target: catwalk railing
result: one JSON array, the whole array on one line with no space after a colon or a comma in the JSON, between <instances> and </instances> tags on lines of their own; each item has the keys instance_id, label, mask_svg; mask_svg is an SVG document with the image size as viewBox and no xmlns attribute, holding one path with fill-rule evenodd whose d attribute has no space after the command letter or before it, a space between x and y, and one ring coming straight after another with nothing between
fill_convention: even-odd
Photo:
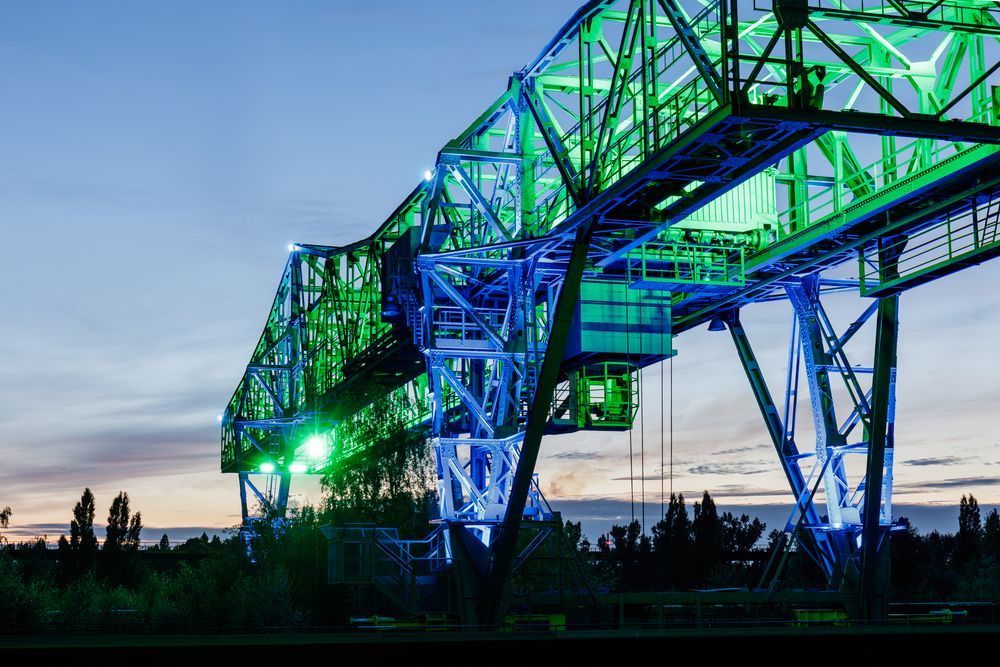
<instances>
[{"instance_id":1,"label":"catwalk railing","mask_svg":"<svg viewBox=\"0 0 1000 667\"><path fill-rule=\"evenodd\" d=\"M513 556L509 552L522 518L548 515L532 473L543 433L579 429L630 428L635 412L635 373L673 354L672 334L713 319L729 325L782 461L797 505L808 515L793 533L811 549L831 579L850 578L864 556L863 542L891 524L891 456L884 455L886 419L891 420L890 376L895 378L895 292L993 256L1000 134L1000 9L992 2L749 1L604 0L586 3L476 120L443 148L425 178L370 238L341 248L294 245L260 341L223 418L223 471L240 473L244 515L249 521L248 489L269 509L283 512L292 473L325 474L347 465L408 429L423 428L435 446L441 519L468 532L493 555L486 565L494 594ZM795 305L813 401L817 462L826 466L813 493L767 392L735 310L752 302L789 297ZM837 364L843 345L822 318L820 273L862 258L861 294L879 297L877 327L883 346L867 386ZM850 419L862 426L857 443L846 443L823 391L839 373L855 396ZM869 464L852 478L840 455L863 453ZM273 475L275 492L267 495L250 476Z\"/></svg>"}]
</instances>

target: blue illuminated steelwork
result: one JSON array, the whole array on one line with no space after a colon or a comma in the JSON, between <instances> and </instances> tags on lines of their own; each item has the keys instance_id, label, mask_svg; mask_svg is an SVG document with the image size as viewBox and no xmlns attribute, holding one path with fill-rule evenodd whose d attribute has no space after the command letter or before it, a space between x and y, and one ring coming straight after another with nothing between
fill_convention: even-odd
<instances>
[{"instance_id":1,"label":"blue illuminated steelwork","mask_svg":"<svg viewBox=\"0 0 1000 667\"><path fill-rule=\"evenodd\" d=\"M543 434L587 428L630 429L637 401L635 373L673 354L672 336L708 322L727 324L788 481L796 507L789 529L837 587L861 589L861 613L872 615L879 546L891 522L893 412L898 291L1000 254L995 232L1000 206L1000 74L1000 8L974 0L905 3L810 0L741 1L597 0L584 4L533 62L512 76L506 90L470 127L442 149L432 170L375 235L344 250L296 245L323 279L303 296L317 310L332 302L362 335L311 333L275 364L264 359L275 349L266 335L224 418L224 465L246 478L247 465L288 439L254 443L254 434L298 424L374 434L354 439L340 466L392 433L363 425L377 418L374 400L391 395L406 415L389 421L400 428L428 425L436 456L442 537L449 555L471 560L486 601L475 618L495 620L521 522L549 515L533 473ZM739 308L774 299L790 300L796 317L783 418L773 401L739 318ZM839 335L820 304L821 291L858 289L858 283L821 278L825 270L860 260L864 291L878 300ZM816 440L811 452L800 451L794 435L799 379L808 386ZM874 314L877 345L871 367L852 367L844 348ZM277 390L276 377L296 378L319 351L332 356L321 384ZM271 317L281 337L311 318L311 306ZM353 292L322 290L350 267L367 281ZM912 240L933 237L936 256L922 259ZM849 410L835 410L834 382L842 383ZM370 389L349 403L339 398L360 385ZM294 455L277 452L284 473ZM295 292L295 270L281 288Z\"/></svg>"}]
</instances>

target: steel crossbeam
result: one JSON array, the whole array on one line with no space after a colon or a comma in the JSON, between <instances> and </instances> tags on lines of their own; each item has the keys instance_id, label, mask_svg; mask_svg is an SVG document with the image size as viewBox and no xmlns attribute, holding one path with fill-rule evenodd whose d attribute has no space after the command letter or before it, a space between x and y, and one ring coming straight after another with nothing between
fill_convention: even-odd
<instances>
[{"instance_id":1,"label":"steel crossbeam","mask_svg":"<svg viewBox=\"0 0 1000 667\"><path fill-rule=\"evenodd\" d=\"M871 613L876 553L865 549L891 522L891 435L896 299L898 292L1000 254L996 225L1000 186L1000 7L977 0L908 3L848 0L597 0L586 3L477 119L441 150L431 172L368 239L343 247L293 246L264 333L222 419L224 471L279 476L284 489L293 470L321 475L350 464L407 431L420 428L435 445L441 517L451 536L469 532L486 596L479 620L495 619L521 521L547 515L532 472L543 434L560 429L629 427L633 408L612 424L577 389L617 368L616 387L631 387L635 370L673 355L671 336L717 318L727 323L793 493L797 535L833 582L858 581ZM823 512L817 509L795 440L794 408L779 416L736 312L754 302L788 298L797 314L789 380L804 377L811 398ZM856 260L862 268L860 291L879 300L839 334L820 305L821 292L860 287L818 277L827 270ZM874 314L882 346L868 370L849 365L845 349ZM306 461L303 441L318 434L332 444L323 456ZM849 403L838 411L829 390L842 377ZM852 475L849 456L868 456L867 475ZM797 390L789 389L785 404L795 406Z\"/></svg>"}]
</instances>

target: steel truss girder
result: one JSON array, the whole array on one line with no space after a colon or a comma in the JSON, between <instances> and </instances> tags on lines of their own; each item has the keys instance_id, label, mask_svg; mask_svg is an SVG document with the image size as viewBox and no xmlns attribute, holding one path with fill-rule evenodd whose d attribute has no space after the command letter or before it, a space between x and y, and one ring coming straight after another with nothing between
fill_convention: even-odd
<instances>
[{"instance_id":1,"label":"steel truss girder","mask_svg":"<svg viewBox=\"0 0 1000 667\"><path fill-rule=\"evenodd\" d=\"M494 552L488 590L494 604L499 599L526 502L538 503L533 471L581 278L614 277L645 243L687 230L691 216L739 194L752 176L774 166L793 206L776 214L777 222L713 240L721 248L743 243L754 278L737 290L696 290L684 329L722 309L773 298L776 283L801 302L809 344L824 337L829 349L802 352L819 409L825 460L819 466L840 514L846 508L836 486L847 482L838 460L858 447L843 444L857 426L874 433L879 394L849 376L854 409L839 425L824 395L831 376L852 375L842 351L857 330L830 338L821 308L813 308L802 275L843 262L853 244L867 244L904 223L893 215L893 192L930 192L931 185L912 180L951 181L937 200L980 187L965 166L939 167L975 157L980 175L997 165L998 115L989 93L997 69L988 65L995 10L982 10L983 30L968 30L967 15L934 11L918 20L890 9L888 22L905 28L887 35L868 25L879 18L868 12L839 33L809 3L777 3L802 15L791 20L757 8L748 19L746 3L706 2L690 13L673 0L611 0L586 3L530 65L513 76L506 92L441 152L430 180L420 184L371 238L341 249L298 245L292 257L308 270L296 277L286 268L262 341L224 419L224 459L235 446L238 472L245 473L243 458L272 446L261 433L295 423L315 425L339 408L348 422L367 408L337 403L343 390L360 386L380 395L425 383L428 399L408 413L407 426L427 421L437 444L440 484L457 492L441 517L469 529ZM810 484L794 451L794 421L779 419L768 427L786 469L813 555L832 573L851 549L846 529L822 531ZM421 353L424 375L399 371L395 380L368 384L379 361L396 356L404 345ZM879 173L870 175L850 140L860 134L883 136ZM421 232L402 268L390 271L382 263L414 227ZM823 216L808 208L809 188L829 186L833 205ZM941 39L930 60L903 48L929 31ZM405 316L391 326L382 316L381 300L397 296ZM741 355L749 378L760 374L744 334ZM897 137L916 137L908 163L898 156ZM806 159L814 144L828 173L817 173ZM765 388L754 390L763 411L777 412ZM319 377L329 370L326 383L311 385L292 378ZM499 539L494 518L506 503ZM317 361L325 349L334 357L325 367ZM310 269L323 279L301 284ZM906 201L918 210L924 201L915 195ZM877 362L871 375L885 383ZM315 326L318 317L329 317L328 326ZM357 453L374 443L356 443ZM293 363L288 345L299 350Z\"/></svg>"},{"instance_id":2,"label":"steel truss girder","mask_svg":"<svg viewBox=\"0 0 1000 667\"><path fill-rule=\"evenodd\" d=\"M898 183L883 195L877 193L853 206L846 214L832 215L784 242L780 242L747 258L747 285L725 294L712 295L710 300L695 298L678 309L675 331L684 331L730 309L759 301L772 300L771 294L782 281L793 280L837 266L856 258L859 250L878 242L882 237L896 237L947 222L948 218L972 209L982 193L995 192L1000 185L1000 176L995 175L1000 155L989 146L977 145L962 156L956 156L928 169L921 179L916 175ZM958 166L948 164L959 157Z\"/></svg>"},{"instance_id":3,"label":"steel truss girder","mask_svg":"<svg viewBox=\"0 0 1000 667\"><path fill-rule=\"evenodd\" d=\"M810 8L812 16L845 20L863 24L869 23L930 30L952 31L973 34L986 34L1000 36L1000 25L990 21L974 22L967 22L955 17L944 17L943 12L950 8L942 7L944 2L922 3L934 7L939 13L932 19L930 14L912 11L905 7L905 3L882 3L900 5L897 12L879 11L878 3L873 3L865 12L863 3L861 9L839 8L828 6L818 6ZM983 6L984 12L989 10Z\"/></svg>"},{"instance_id":4,"label":"steel truss girder","mask_svg":"<svg viewBox=\"0 0 1000 667\"><path fill-rule=\"evenodd\" d=\"M731 312L726 321L797 504L786 527L825 572L832 585L861 596L863 607L871 613L879 551L892 524L892 479L897 310L896 298L878 299L838 336L820 302L819 277L813 276L802 281L786 283L787 296L793 307L793 333L790 347L784 416L780 415L770 395L736 311ZM876 350L871 388L863 389L844 347L876 312ZM814 423L815 454L800 454L796 443L795 428L799 378L803 375L807 384ZM850 399L851 413L842 427L838 421L832 379L840 378ZM867 462L860 480L852 484L847 457L863 453ZM863 426L859 441L845 439L855 424ZM814 459L813 470L807 477L800 464L808 458ZM816 491L823 489L823 509L817 505Z\"/></svg>"},{"instance_id":5,"label":"steel truss girder","mask_svg":"<svg viewBox=\"0 0 1000 667\"><path fill-rule=\"evenodd\" d=\"M544 341L536 338L534 295L536 287L533 269L536 259L525 259L516 249L504 250L491 249L481 252L454 252L450 254L422 254L415 265L423 283L424 325L428 327L424 352L434 397L434 406L431 432L437 464L441 519L472 532L485 545L492 543L494 527L502 521L509 502L514 473L518 465L526 401L530 398L532 370L544 348ZM443 409L447 393L457 394L460 408L472 421L456 420ZM449 323L437 313L460 312L465 319ZM473 192L477 187L470 178L466 189ZM467 430L470 437L457 437ZM483 313L492 313L486 322ZM538 501L537 489L532 496Z\"/></svg>"}]
</instances>

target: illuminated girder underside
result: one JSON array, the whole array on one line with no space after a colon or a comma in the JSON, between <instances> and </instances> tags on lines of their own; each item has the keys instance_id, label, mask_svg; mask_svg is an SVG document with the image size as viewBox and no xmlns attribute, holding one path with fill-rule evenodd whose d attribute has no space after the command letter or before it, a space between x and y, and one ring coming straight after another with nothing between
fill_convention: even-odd
<instances>
[{"instance_id":1,"label":"illuminated girder underside","mask_svg":"<svg viewBox=\"0 0 1000 667\"><path fill-rule=\"evenodd\" d=\"M933 2L783 0L760 10L764 3L612 0L586 3L482 115L439 153L435 168L370 238L343 249L299 245L293 250L264 334L223 418L223 470L248 475L274 470L286 480L294 465L319 475L345 465L403 429L424 428L436 446L442 520L469 530L495 553L491 577L502 580L520 518L546 514L531 474L542 433L587 428L629 428L636 409L635 371L672 355L671 335L719 316L738 332L736 309L757 301L791 297L800 324L818 311L818 273L860 259L865 294L881 298L996 255L999 192L1000 8L984 0ZM879 512L878 526L891 521L891 455L877 462L885 472L876 499L863 478L849 485L836 464L845 451L816 435L824 511L789 477L812 550L831 577L862 551L864 513ZM853 452L883 451L885 405L867 405L866 392L879 397L885 382L860 391L853 419L864 425ZM832 365L814 361L809 378L818 393ZM319 433L329 445L312 459L306 441ZM895 309L883 304L882 330L894 332ZM886 348L882 366L894 365L894 349ZM546 364L548 349L560 350L556 361Z\"/></svg>"}]
</instances>

